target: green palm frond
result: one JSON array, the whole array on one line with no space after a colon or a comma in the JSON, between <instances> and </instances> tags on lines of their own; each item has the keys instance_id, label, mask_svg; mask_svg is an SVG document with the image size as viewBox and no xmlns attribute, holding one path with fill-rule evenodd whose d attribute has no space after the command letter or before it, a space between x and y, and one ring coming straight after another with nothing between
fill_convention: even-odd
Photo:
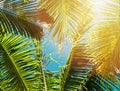
<instances>
[{"instance_id":1,"label":"green palm frond","mask_svg":"<svg viewBox=\"0 0 120 91\"><path fill-rule=\"evenodd\" d=\"M60 73L58 72L54 72L47 70L46 69L45 75L46 73L46 78L48 91L60 91Z\"/></svg>"},{"instance_id":2,"label":"green palm frond","mask_svg":"<svg viewBox=\"0 0 120 91\"><path fill-rule=\"evenodd\" d=\"M120 85L119 87L120 81L119 79L118 82L115 82L108 79L103 78L105 77L94 75L93 75L89 77L88 78L86 81L85 83L84 81L83 89L79 91L120 91Z\"/></svg>"},{"instance_id":3,"label":"green palm frond","mask_svg":"<svg viewBox=\"0 0 120 91\"><path fill-rule=\"evenodd\" d=\"M5 10L0 9L0 32L2 33L7 32L17 34L22 34L22 35L34 37L39 40L39 38L40 40L43 34L42 28L34 24L19 18L14 14L11 14Z\"/></svg>"},{"instance_id":4,"label":"green palm frond","mask_svg":"<svg viewBox=\"0 0 120 91\"><path fill-rule=\"evenodd\" d=\"M5 90L6 91L36 91L38 88L41 91L44 89L43 76L41 70L40 72L42 65L41 67L41 63L40 65L41 60L39 60L38 55L39 55L35 46L32 40L31 40L20 35L10 34L6 34L2 35L1 33L0 38L0 75L1 73L0 78L1 76L0 80L1 88Z\"/></svg>"},{"instance_id":5,"label":"green palm frond","mask_svg":"<svg viewBox=\"0 0 120 91\"><path fill-rule=\"evenodd\" d=\"M83 83L87 78L89 71L91 71L92 65L87 59L84 59L82 46L80 45L77 46L73 48L72 49L72 50L68 58L66 66L62 67L61 78L61 91L78 91L80 87L81 83L82 85Z\"/></svg>"}]
</instances>

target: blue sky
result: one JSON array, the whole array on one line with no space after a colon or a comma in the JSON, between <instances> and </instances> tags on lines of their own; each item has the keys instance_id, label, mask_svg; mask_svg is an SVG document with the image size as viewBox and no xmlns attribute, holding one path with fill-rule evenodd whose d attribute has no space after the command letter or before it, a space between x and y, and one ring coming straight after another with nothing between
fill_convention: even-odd
<instances>
[{"instance_id":1,"label":"blue sky","mask_svg":"<svg viewBox=\"0 0 120 91\"><path fill-rule=\"evenodd\" d=\"M58 62L52 62L47 66L47 70L48 69L52 71L59 71L60 70L59 67L65 64L68 57L70 50L71 46L68 42L66 45L63 45L63 49L61 53L59 50L59 48L56 42L56 41L51 39L50 34L46 33L45 34L45 35L42 41L42 52L43 50L44 54L48 54L51 55L52 58Z\"/></svg>"}]
</instances>

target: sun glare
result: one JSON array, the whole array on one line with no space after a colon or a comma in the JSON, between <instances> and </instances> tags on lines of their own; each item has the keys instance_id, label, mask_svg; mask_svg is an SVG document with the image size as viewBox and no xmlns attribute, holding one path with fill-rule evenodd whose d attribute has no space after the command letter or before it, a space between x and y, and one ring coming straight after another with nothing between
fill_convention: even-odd
<instances>
[{"instance_id":1,"label":"sun glare","mask_svg":"<svg viewBox=\"0 0 120 91\"><path fill-rule=\"evenodd\" d=\"M94 0L93 5L94 3L93 11L95 14L99 14L101 12L101 8L105 6L106 5L106 1L108 0Z\"/></svg>"}]
</instances>

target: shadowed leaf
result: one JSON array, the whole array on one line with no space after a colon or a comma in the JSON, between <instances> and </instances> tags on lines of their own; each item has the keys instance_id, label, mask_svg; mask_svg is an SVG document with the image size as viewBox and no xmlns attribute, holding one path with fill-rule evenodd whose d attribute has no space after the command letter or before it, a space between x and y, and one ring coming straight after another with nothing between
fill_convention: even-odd
<instances>
[{"instance_id":1,"label":"shadowed leaf","mask_svg":"<svg viewBox=\"0 0 120 91\"><path fill-rule=\"evenodd\" d=\"M36 25L32 23L19 18L15 15L11 14L8 13L10 12L5 11L0 9L0 24L1 22L0 28L0 32L8 32L17 34L21 34L26 36L30 36L35 38L39 40L41 39L43 35L43 33L42 29L43 31L42 27ZM3 30L8 30L6 31Z\"/></svg>"}]
</instances>

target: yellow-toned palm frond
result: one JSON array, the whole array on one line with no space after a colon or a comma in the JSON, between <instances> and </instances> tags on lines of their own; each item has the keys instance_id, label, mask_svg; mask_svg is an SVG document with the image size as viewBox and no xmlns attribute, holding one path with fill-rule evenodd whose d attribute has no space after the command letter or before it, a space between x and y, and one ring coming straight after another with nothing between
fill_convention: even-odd
<instances>
[{"instance_id":1,"label":"yellow-toned palm frond","mask_svg":"<svg viewBox=\"0 0 120 91\"><path fill-rule=\"evenodd\" d=\"M96 72L101 75L103 76L112 77L110 76L115 77L116 75L116 74L120 72L120 5L119 0L101 0L103 1L96 0L95 4L97 9L95 10L96 14L96 17L93 23L95 25L88 31L90 31L87 36L85 36L87 40L85 41L86 43L86 51L85 51L89 56L91 61L95 63L95 67L97 71Z\"/></svg>"},{"instance_id":2,"label":"yellow-toned palm frond","mask_svg":"<svg viewBox=\"0 0 120 91\"><path fill-rule=\"evenodd\" d=\"M88 30L85 28L88 23L89 22L91 21L93 16L92 15L91 10L92 6L91 2L94 0L41 0L40 5L41 3L41 8L43 8L47 9L47 11L51 17L53 17L55 21L54 22L54 23L50 25L52 26L50 26L49 31L52 32L52 38L58 40L56 41L60 44L63 44L64 42L64 40L69 40L73 42L76 42L81 35L81 33L84 33L84 31Z\"/></svg>"}]
</instances>

